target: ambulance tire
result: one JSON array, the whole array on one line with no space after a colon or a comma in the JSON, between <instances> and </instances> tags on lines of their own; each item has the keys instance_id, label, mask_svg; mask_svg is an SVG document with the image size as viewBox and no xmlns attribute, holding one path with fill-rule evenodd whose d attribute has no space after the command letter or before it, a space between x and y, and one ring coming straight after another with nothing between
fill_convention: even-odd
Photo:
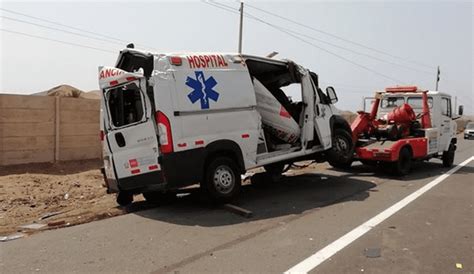
<instances>
[{"instance_id":1,"label":"ambulance tire","mask_svg":"<svg viewBox=\"0 0 474 274\"><path fill-rule=\"evenodd\" d=\"M172 192L166 192L155 191L151 192L146 192L142 193L143 196L147 202L153 203L159 205L164 205L169 204L176 200L177 198L176 193Z\"/></svg>"},{"instance_id":2,"label":"ambulance tire","mask_svg":"<svg viewBox=\"0 0 474 274\"><path fill-rule=\"evenodd\" d=\"M276 163L272 164L269 164L264 166L266 173L273 175L281 175L283 172L285 168L285 164L281 163Z\"/></svg>"},{"instance_id":3,"label":"ambulance tire","mask_svg":"<svg viewBox=\"0 0 474 274\"><path fill-rule=\"evenodd\" d=\"M451 167L453 164L455 155L456 145L452 143L451 143L449 147L448 151L444 151L442 157L442 162L444 167Z\"/></svg>"},{"instance_id":4,"label":"ambulance tire","mask_svg":"<svg viewBox=\"0 0 474 274\"><path fill-rule=\"evenodd\" d=\"M116 196L116 201L119 205L124 207L130 205L133 201L133 194L130 193L125 191L120 191Z\"/></svg>"},{"instance_id":5,"label":"ambulance tire","mask_svg":"<svg viewBox=\"0 0 474 274\"><path fill-rule=\"evenodd\" d=\"M286 168L290 168L289 167L282 163L275 163L273 164L265 165L264 168L265 169L266 181L271 182L276 182L282 178L282 174L285 170Z\"/></svg>"},{"instance_id":6,"label":"ambulance tire","mask_svg":"<svg viewBox=\"0 0 474 274\"><path fill-rule=\"evenodd\" d=\"M404 147L400 150L398 160L392 163L392 170L395 175L401 176L409 174L412 164L412 154L411 150L407 147Z\"/></svg>"},{"instance_id":7,"label":"ambulance tire","mask_svg":"<svg viewBox=\"0 0 474 274\"><path fill-rule=\"evenodd\" d=\"M328 152L328 161L331 166L335 168L343 169L347 169L351 166L353 161L354 147L351 134L347 130L340 128L336 128L333 135L332 140L332 148Z\"/></svg>"},{"instance_id":8,"label":"ambulance tire","mask_svg":"<svg viewBox=\"0 0 474 274\"><path fill-rule=\"evenodd\" d=\"M235 160L226 156L218 156L215 158L211 159L207 165L203 182L201 183L201 187L211 201L219 203L224 203L230 201L239 194L241 186L241 173L239 172L239 168Z\"/></svg>"}]
</instances>

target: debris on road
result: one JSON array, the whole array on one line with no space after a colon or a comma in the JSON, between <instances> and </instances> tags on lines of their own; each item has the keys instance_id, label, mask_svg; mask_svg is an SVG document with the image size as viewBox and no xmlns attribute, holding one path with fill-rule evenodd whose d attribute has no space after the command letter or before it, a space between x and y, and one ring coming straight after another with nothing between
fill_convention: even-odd
<instances>
[{"instance_id":1,"label":"debris on road","mask_svg":"<svg viewBox=\"0 0 474 274\"><path fill-rule=\"evenodd\" d=\"M43 220L48 218L64 213L61 211L57 211L55 212L49 212L43 215L39 218L39 220Z\"/></svg>"},{"instance_id":2,"label":"debris on road","mask_svg":"<svg viewBox=\"0 0 474 274\"><path fill-rule=\"evenodd\" d=\"M104 212L109 212L114 216L126 214L124 210L117 208L114 197L107 195L105 190L101 185L103 178L100 172L101 161L97 160L75 161L61 163L35 164L8 166L1 166L0 171L0 220L0 235L7 235L17 232L18 226L26 224L39 223L43 220L50 221L61 219L74 225L88 222L99 219ZM48 226L42 229L28 231L29 234L46 229L57 228ZM69 197L66 201L63 196L67 193ZM144 200L140 196L136 200ZM76 216L82 216L79 220Z\"/></svg>"},{"instance_id":3,"label":"debris on road","mask_svg":"<svg viewBox=\"0 0 474 274\"><path fill-rule=\"evenodd\" d=\"M64 225L67 223L63 220L59 220L61 221L56 221L50 222L49 221L48 226L52 227L53 226L59 226Z\"/></svg>"},{"instance_id":4,"label":"debris on road","mask_svg":"<svg viewBox=\"0 0 474 274\"><path fill-rule=\"evenodd\" d=\"M379 248L366 248L364 251L365 256L368 258L376 258L381 257L381 249Z\"/></svg>"},{"instance_id":5,"label":"debris on road","mask_svg":"<svg viewBox=\"0 0 474 274\"><path fill-rule=\"evenodd\" d=\"M27 235L24 233L13 233L15 234L11 234L6 236L0 236L0 242L4 242L14 240L25 237Z\"/></svg>"},{"instance_id":6,"label":"debris on road","mask_svg":"<svg viewBox=\"0 0 474 274\"><path fill-rule=\"evenodd\" d=\"M45 227L46 225L47 224L35 223L30 223L32 224L27 224L19 226L19 228L35 230L41 229Z\"/></svg>"},{"instance_id":7,"label":"debris on road","mask_svg":"<svg viewBox=\"0 0 474 274\"><path fill-rule=\"evenodd\" d=\"M460 263L456 263L456 268L459 269L463 269L463 265Z\"/></svg>"},{"instance_id":8,"label":"debris on road","mask_svg":"<svg viewBox=\"0 0 474 274\"><path fill-rule=\"evenodd\" d=\"M253 212L237 206L230 204L226 204L222 207L225 209L233 213L237 214L246 218L250 218L253 216Z\"/></svg>"}]
</instances>

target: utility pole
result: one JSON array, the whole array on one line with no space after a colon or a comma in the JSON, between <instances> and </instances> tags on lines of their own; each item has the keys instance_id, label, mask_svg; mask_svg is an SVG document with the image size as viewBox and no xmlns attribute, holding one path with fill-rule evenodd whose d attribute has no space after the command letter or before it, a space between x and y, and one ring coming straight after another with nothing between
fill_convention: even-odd
<instances>
[{"instance_id":1,"label":"utility pole","mask_svg":"<svg viewBox=\"0 0 474 274\"><path fill-rule=\"evenodd\" d=\"M243 30L243 26L244 4L242 0L240 7L240 19L239 36L239 44L238 51L240 55L242 52L242 40Z\"/></svg>"},{"instance_id":2,"label":"utility pole","mask_svg":"<svg viewBox=\"0 0 474 274\"><path fill-rule=\"evenodd\" d=\"M437 76L436 85L436 89L434 90L438 91L438 86L440 78L440 68L438 65L437 70Z\"/></svg>"}]
</instances>

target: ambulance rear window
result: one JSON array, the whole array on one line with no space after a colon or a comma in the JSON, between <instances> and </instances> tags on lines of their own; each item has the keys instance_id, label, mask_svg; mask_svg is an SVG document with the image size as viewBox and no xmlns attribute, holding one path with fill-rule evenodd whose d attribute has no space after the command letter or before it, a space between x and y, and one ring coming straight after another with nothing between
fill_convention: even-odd
<instances>
[{"instance_id":1,"label":"ambulance rear window","mask_svg":"<svg viewBox=\"0 0 474 274\"><path fill-rule=\"evenodd\" d=\"M144 114L144 110L142 98L142 95L139 88L135 83L131 83L114 89L110 89L107 93L107 103L109 110L111 121L114 127L120 127L128 125L139 122L143 119Z\"/></svg>"}]
</instances>

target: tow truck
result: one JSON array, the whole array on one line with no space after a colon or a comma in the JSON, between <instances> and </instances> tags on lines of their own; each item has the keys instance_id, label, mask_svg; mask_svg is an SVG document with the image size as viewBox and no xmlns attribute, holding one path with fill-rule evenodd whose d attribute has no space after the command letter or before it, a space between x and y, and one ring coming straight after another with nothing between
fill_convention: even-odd
<instances>
[{"instance_id":1,"label":"tow truck","mask_svg":"<svg viewBox=\"0 0 474 274\"><path fill-rule=\"evenodd\" d=\"M355 159L367 165L376 165L381 166L398 175L407 175L410 171L414 160L428 160L432 158L442 159L443 166L448 167L452 166L455 154L457 140L456 135L457 127L451 106L451 98L449 94L436 91L420 90L417 86L387 87L384 92L375 92L370 112L360 111L351 126L352 132L352 137L355 147ZM459 111L461 115L462 107Z\"/></svg>"}]
</instances>

